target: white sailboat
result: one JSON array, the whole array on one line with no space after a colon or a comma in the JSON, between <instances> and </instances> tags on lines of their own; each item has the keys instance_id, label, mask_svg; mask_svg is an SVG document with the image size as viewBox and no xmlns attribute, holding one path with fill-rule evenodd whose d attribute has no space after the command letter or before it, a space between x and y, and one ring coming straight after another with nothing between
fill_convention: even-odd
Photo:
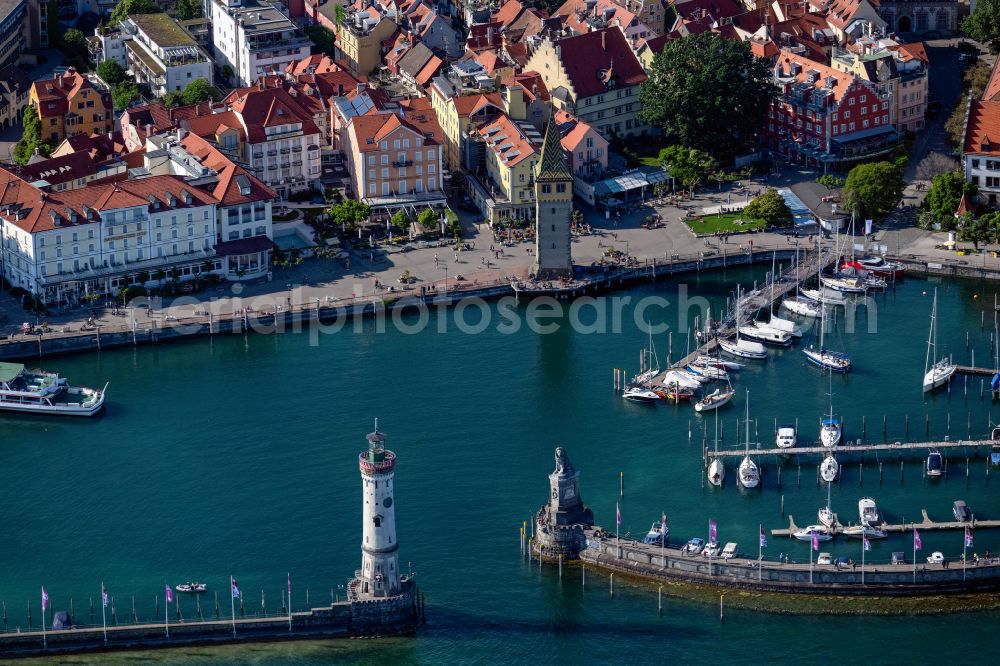
<instances>
[{"instance_id":1,"label":"white sailboat","mask_svg":"<svg viewBox=\"0 0 1000 666\"><path fill-rule=\"evenodd\" d=\"M758 466L752 459L749 454L749 433L750 429L749 412L749 391L747 391L746 422L746 454L744 458L741 462L738 469L738 478L740 483L744 488L751 489L757 487L760 481L760 474Z\"/></svg>"},{"instance_id":2,"label":"white sailboat","mask_svg":"<svg viewBox=\"0 0 1000 666\"><path fill-rule=\"evenodd\" d=\"M716 456L712 461L708 469L708 479L711 485L718 487L722 486L725 476L725 468L721 458L718 457L718 411L715 412L715 450Z\"/></svg>"},{"instance_id":3,"label":"white sailboat","mask_svg":"<svg viewBox=\"0 0 1000 666\"><path fill-rule=\"evenodd\" d=\"M931 324L928 338L925 362L925 371L923 381L923 392L931 391L949 382L956 371L957 366L951 362L950 356L937 359L937 336L936 329L937 291L935 288L931 317Z\"/></svg>"},{"instance_id":4,"label":"white sailboat","mask_svg":"<svg viewBox=\"0 0 1000 666\"><path fill-rule=\"evenodd\" d=\"M847 300L843 295L829 292L818 289L802 289L801 294L812 301L826 305L841 306L846 306Z\"/></svg>"},{"instance_id":5,"label":"white sailboat","mask_svg":"<svg viewBox=\"0 0 1000 666\"><path fill-rule=\"evenodd\" d=\"M828 496L826 506L822 507L818 512L818 518L820 522L828 528L832 528L836 522L836 514L832 511L831 500L832 484L828 484Z\"/></svg>"},{"instance_id":6,"label":"white sailboat","mask_svg":"<svg viewBox=\"0 0 1000 666\"><path fill-rule=\"evenodd\" d=\"M839 471L839 464L831 454L826 456L820 466L820 475L823 480L829 484L831 484L836 478Z\"/></svg>"},{"instance_id":7,"label":"white sailboat","mask_svg":"<svg viewBox=\"0 0 1000 666\"><path fill-rule=\"evenodd\" d=\"M791 298L785 298L781 305L794 314L804 317L815 318L820 315L817 305L813 302L806 299L800 298L799 292L800 284L796 279L796 287L795 296ZM796 246L795 264L797 269L799 265L798 254L798 249Z\"/></svg>"},{"instance_id":8,"label":"white sailboat","mask_svg":"<svg viewBox=\"0 0 1000 666\"><path fill-rule=\"evenodd\" d=\"M865 535L869 540L874 539L883 539L887 537L887 533L879 528L865 525L855 525L840 530L843 535L850 538L861 538Z\"/></svg>"},{"instance_id":9,"label":"white sailboat","mask_svg":"<svg viewBox=\"0 0 1000 666\"><path fill-rule=\"evenodd\" d=\"M846 353L832 351L825 348L825 319L826 305L820 304L821 313L819 331L819 349L811 345L806 349L802 350L808 361L817 366L834 372L843 373L850 371L852 366L850 358Z\"/></svg>"},{"instance_id":10,"label":"white sailboat","mask_svg":"<svg viewBox=\"0 0 1000 666\"><path fill-rule=\"evenodd\" d=\"M651 389L650 382L660 371L658 361L652 342L652 334L650 327L649 350L642 350L641 363L644 369L630 381L623 392L622 397L628 401L647 403L654 403L660 399L660 395Z\"/></svg>"},{"instance_id":11,"label":"white sailboat","mask_svg":"<svg viewBox=\"0 0 1000 666\"><path fill-rule=\"evenodd\" d=\"M718 389L706 396L696 402L694 406L696 412L701 412L705 411L716 410L728 403L734 397L735 393L730 386L726 390Z\"/></svg>"},{"instance_id":12,"label":"white sailboat","mask_svg":"<svg viewBox=\"0 0 1000 666\"><path fill-rule=\"evenodd\" d=\"M758 342L748 340L741 338L740 313L740 296L737 292L735 320L736 322L736 337L735 341L723 340L719 340L718 344L722 351L736 357L752 359L767 359L767 353L763 345Z\"/></svg>"}]
</instances>

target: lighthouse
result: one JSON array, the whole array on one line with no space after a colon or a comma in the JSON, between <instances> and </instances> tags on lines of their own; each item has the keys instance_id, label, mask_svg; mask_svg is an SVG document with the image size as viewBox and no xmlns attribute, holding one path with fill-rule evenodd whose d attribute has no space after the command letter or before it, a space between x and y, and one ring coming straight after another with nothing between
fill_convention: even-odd
<instances>
[{"instance_id":1,"label":"lighthouse","mask_svg":"<svg viewBox=\"0 0 1000 666\"><path fill-rule=\"evenodd\" d=\"M385 448L386 435L378 431L378 423L376 419L375 431L367 435L368 449L359 454L359 464L363 487L363 519L362 564L357 592L360 598L376 598L398 595L401 589L395 524L394 489L393 484L395 461L395 454Z\"/></svg>"}]
</instances>

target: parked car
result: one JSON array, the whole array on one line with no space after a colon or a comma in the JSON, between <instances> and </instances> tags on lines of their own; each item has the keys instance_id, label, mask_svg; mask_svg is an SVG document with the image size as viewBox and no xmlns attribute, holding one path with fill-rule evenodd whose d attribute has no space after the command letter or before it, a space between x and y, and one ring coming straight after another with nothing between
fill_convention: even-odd
<instances>
[{"instance_id":1,"label":"parked car","mask_svg":"<svg viewBox=\"0 0 1000 666\"><path fill-rule=\"evenodd\" d=\"M906 559L906 555L904 551L894 551L891 556L891 565L901 565L907 563Z\"/></svg>"},{"instance_id":2,"label":"parked car","mask_svg":"<svg viewBox=\"0 0 1000 666\"><path fill-rule=\"evenodd\" d=\"M832 554L823 552L819 554L816 561L816 565L828 565L832 564Z\"/></svg>"},{"instance_id":3,"label":"parked car","mask_svg":"<svg viewBox=\"0 0 1000 666\"><path fill-rule=\"evenodd\" d=\"M720 555L721 549L720 545L715 542L710 542L705 545L702 551L702 555L706 557L717 557Z\"/></svg>"},{"instance_id":4,"label":"parked car","mask_svg":"<svg viewBox=\"0 0 1000 666\"><path fill-rule=\"evenodd\" d=\"M692 538L685 544L681 550L682 555L698 555L704 547L705 543L704 539L698 538Z\"/></svg>"},{"instance_id":5,"label":"parked car","mask_svg":"<svg viewBox=\"0 0 1000 666\"><path fill-rule=\"evenodd\" d=\"M956 500L953 504L953 514L958 522L967 522L971 521L972 517L971 511L964 501L960 500Z\"/></svg>"},{"instance_id":6,"label":"parked car","mask_svg":"<svg viewBox=\"0 0 1000 666\"><path fill-rule=\"evenodd\" d=\"M724 559L731 559L737 556L737 543L733 542L728 542L722 551L721 556Z\"/></svg>"},{"instance_id":7,"label":"parked car","mask_svg":"<svg viewBox=\"0 0 1000 666\"><path fill-rule=\"evenodd\" d=\"M926 558L927 563L934 564L942 564L946 561L941 551L936 551Z\"/></svg>"},{"instance_id":8,"label":"parked car","mask_svg":"<svg viewBox=\"0 0 1000 666\"><path fill-rule=\"evenodd\" d=\"M835 567L838 569L851 567L852 562L849 558L845 557L838 557L834 562Z\"/></svg>"}]
</instances>

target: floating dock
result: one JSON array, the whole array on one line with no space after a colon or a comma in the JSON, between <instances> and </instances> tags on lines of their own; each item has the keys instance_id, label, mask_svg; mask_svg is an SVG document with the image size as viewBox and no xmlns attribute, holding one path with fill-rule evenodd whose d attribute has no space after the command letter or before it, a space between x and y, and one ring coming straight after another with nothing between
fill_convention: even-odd
<instances>
[{"instance_id":1,"label":"floating dock","mask_svg":"<svg viewBox=\"0 0 1000 666\"><path fill-rule=\"evenodd\" d=\"M963 530L968 527L974 529L1000 528L1000 520L981 520L975 519L969 522L949 521L933 521L929 517L926 509L921 509L922 521L918 523L913 522L898 524L891 524L887 523L880 525L879 529L889 533L903 533L917 529L924 531ZM791 537L801 529L794 521L793 515L789 515L789 528L771 529L771 535L781 537L785 536ZM845 526L837 519L830 531L834 536L840 534Z\"/></svg>"},{"instance_id":2,"label":"floating dock","mask_svg":"<svg viewBox=\"0 0 1000 666\"><path fill-rule=\"evenodd\" d=\"M904 442L854 444L831 447L816 446L785 448L750 449L748 454L752 457L776 455L785 456L808 454L817 454L825 456L830 454L884 452L903 454L907 452L935 450L942 453L956 449L991 449L1000 443L992 440L958 440L952 441ZM706 445L703 449L703 459L706 463L709 458L744 458L747 454L746 449L739 450L733 449L728 450L710 451Z\"/></svg>"}]
</instances>

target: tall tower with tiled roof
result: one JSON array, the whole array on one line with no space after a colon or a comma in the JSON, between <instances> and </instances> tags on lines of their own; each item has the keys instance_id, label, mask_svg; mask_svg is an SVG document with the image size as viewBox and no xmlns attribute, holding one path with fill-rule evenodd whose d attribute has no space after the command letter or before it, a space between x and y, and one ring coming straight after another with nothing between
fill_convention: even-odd
<instances>
[{"instance_id":1,"label":"tall tower with tiled roof","mask_svg":"<svg viewBox=\"0 0 1000 666\"><path fill-rule=\"evenodd\" d=\"M537 279L548 280L574 276L571 254L571 221L573 176L567 164L558 129L554 116L550 115L545 134L535 182L536 214L536 240L534 272Z\"/></svg>"}]
</instances>

